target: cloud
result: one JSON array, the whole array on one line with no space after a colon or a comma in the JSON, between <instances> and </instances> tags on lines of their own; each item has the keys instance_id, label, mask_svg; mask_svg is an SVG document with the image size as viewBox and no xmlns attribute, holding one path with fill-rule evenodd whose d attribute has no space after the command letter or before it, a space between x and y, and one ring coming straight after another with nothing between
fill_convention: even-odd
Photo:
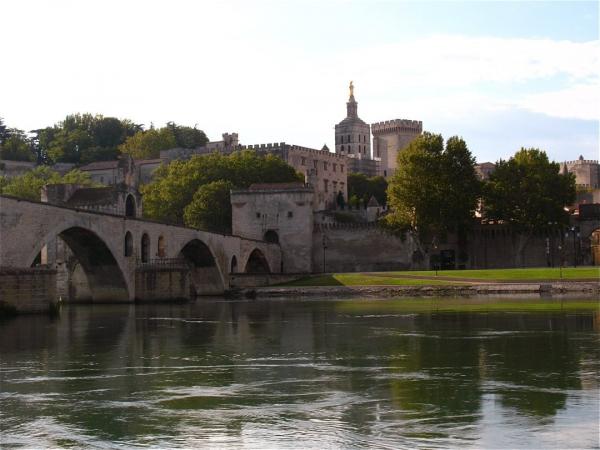
<instances>
[{"instance_id":1,"label":"cloud","mask_svg":"<svg viewBox=\"0 0 600 450\"><path fill-rule=\"evenodd\" d=\"M600 120L600 83L590 83L588 84L579 84L565 88L560 90L524 96L521 100L516 102L516 105L530 111L544 114L555 117L564 118L574 118L584 120Z\"/></svg>"}]
</instances>

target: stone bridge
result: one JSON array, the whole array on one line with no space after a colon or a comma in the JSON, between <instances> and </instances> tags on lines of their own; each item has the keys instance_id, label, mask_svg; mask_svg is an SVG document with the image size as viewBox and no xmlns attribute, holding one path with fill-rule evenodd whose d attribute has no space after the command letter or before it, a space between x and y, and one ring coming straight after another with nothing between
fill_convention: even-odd
<instances>
[{"instance_id":1,"label":"stone bridge","mask_svg":"<svg viewBox=\"0 0 600 450\"><path fill-rule=\"evenodd\" d=\"M223 293L230 285L230 278L237 273L280 273L281 251L279 244L270 243L133 218L0 196L0 267L28 268L38 264L47 264L58 269L57 276L60 280L62 269L70 284L70 301L83 301L100 302L142 299L140 278L149 273L156 284L156 273L163 273L170 280L178 270L190 278L177 280L181 285L185 282L192 294L207 295Z\"/></svg>"}]
</instances>

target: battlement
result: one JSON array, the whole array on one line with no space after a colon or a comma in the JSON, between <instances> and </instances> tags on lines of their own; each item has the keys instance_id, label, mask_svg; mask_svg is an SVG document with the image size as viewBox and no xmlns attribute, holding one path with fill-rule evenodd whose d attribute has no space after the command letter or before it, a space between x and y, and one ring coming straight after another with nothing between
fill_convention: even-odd
<instances>
[{"instance_id":1,"label":"battlement","mask_svg":"<svg viewBox=\"0 0 600 450\"><path fill-rule=\"evenodd\" d=\"M266 151L280 151L284 150L293 151L300 151L321 157L325 157L341 161L346 159L346 156L338 154L325 150L315 149L297 145L287 144L284 142L276 143L272 143L248 145L241 145L236 149L243 150Z\"/></svg>"},{"instance_id":2,"label":"battlement","mask_svg":"<svg viewBox=\"0 0 600 450\"><path fill-rule=\"evenodd\" d=\"M396 120L391 120L374 123L371 126L371 128L373 135L382 134L401 131L405 131L417 133L422 133L423 126L422 125L422 121L411 120L405 119L394 119Z\"/></svg>"},{"instance_id":3,"label":"battlement","mask_svg":"<svg viewBox=\"0 0 600 450\"><path fill-rule=\"evenodd\" d=\"M600 161L596 160L587 160L580 159L571 161L566 161L562 164L566 164L568 166L579 165L583 165L587 164L592 165L598 165Z\"/></svg>"}]
</instances>

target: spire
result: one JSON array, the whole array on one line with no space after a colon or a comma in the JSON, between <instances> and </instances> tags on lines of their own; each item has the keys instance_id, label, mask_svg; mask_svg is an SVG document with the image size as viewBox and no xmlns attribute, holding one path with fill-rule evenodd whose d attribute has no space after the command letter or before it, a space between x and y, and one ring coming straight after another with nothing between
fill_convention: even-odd
<instances>
[{"instance_id":1,"label":"spire","mask_svg":"<svg viewBox=\"0 0 600 450\"><path fill-rule=\"evenodd\" d=\"M352 81L350 81L349 88L349 100L347 103L347 117L350 118L357 118L357 102L355 101L354 94L354 86Z\"/></svg>"}]
</instances>

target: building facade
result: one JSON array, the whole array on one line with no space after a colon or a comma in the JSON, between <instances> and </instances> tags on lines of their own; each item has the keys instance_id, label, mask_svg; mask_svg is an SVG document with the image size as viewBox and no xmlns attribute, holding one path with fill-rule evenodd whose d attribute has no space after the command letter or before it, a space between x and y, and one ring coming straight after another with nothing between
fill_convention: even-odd
<instances>
[{"instance_id":1,"label":"building facade","mask_svg":"<svg viewBox=\"0 0 600 450\"><path fill-rule=\"evenodd\" d=\"M343 155L330 152L326 146L319 150L301 146L288 144L282 142L256 145L238 146L237 150L253 150L260 154L270 154L280 157L296 170L305 176L305 180L314 190L314 199L313 204L314 210L322 210L335 208L337 195L341 192L347 202L347 182L348 164L352 160Z\"/></svg>"},{"instance_id":2,"label":"building facade","mask_svg":"<svg viewBox=\"0 0 600 450\"><path fill-rule=\"evenodd\" d=\"M405 149L410 143L422 133L423 129L422 121L399 119L371 124L371 128L373 136L373 149L374 157L380 159L379 170L378 174L387 178L392 176L397 168L397 159L398 153Z\"/></svg>"},{"instance_id":3,"label":"building facade","mask_svg":"<svg viewBox=\"0 0 600 450\"><path fill-rule=\"evenodd\" d=\"M354 94L354 85L350 81L349 92L349 99L346 105L347 111L347 115L342 121L335 125L335 154L348 157L348 167L350 172L359 173L363 173L368 176L373 176L377 175L378 169L377 161L372 158L371 148L370 125L359 118L357 112L358 104L355 99Z\"/></svg>"},{"instance_id":4,"label":"building facade","mask_svg":"<svg viewBox=\"0 0 600 450\"><path fill-rule=\"evenodd\" d=\"M598 160L585 160L581 155L576 161L567 161L563 163L563 173L568 172L574 174L576 179L576 186L580 188L589 189L600 189L600 165Z\"/></svg>"},{"instance_id":5,"label":"building facade","mask_svg":"<svg viewBox=\"0 0 600 450\"><path fill-rule=\"evenodd\" d=\"M288 273L301 273L312 272L312 264L313 201L314 193L312 188L301 183L275 183L273 184L259 184L251 185L249 189L232 191L231 195L232 213L232 231L234 235L280 244L282 253L280 272ZM276 268L270 268L272 272Z\"/></svg>"}]
</instances>

